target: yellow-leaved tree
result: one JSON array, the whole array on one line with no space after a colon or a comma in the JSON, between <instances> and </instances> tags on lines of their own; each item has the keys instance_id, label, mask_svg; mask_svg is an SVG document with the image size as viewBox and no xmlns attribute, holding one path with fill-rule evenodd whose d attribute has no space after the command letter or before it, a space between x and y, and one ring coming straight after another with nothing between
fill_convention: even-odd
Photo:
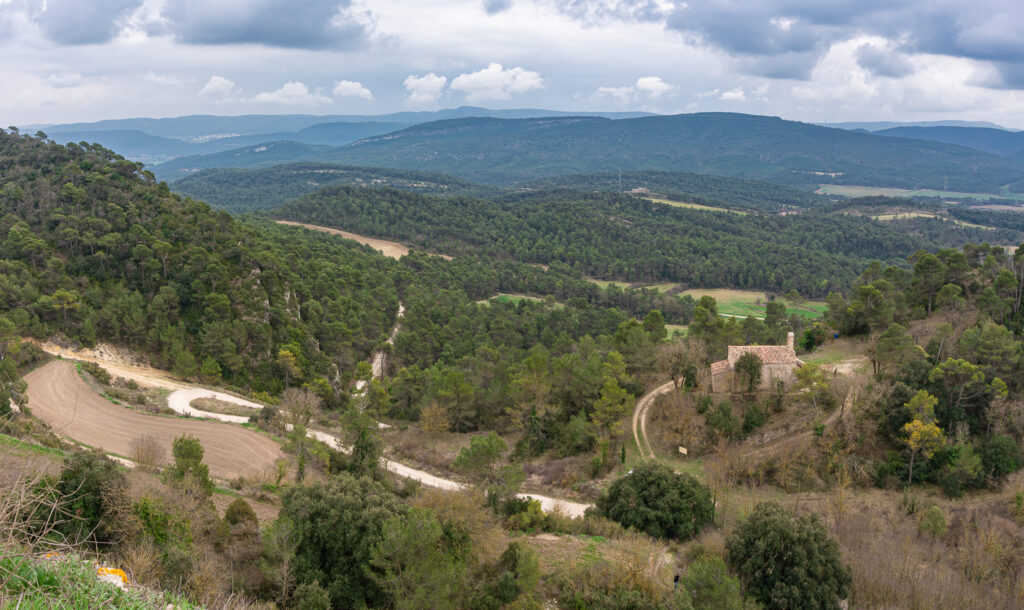
<instances>
[{"instance_id":1,"label":"yellow-leaved tree","mask_svg":"<svg viewBox=\"0 0 1024 610\"><path fill-rule=\"evenodd\" d=\"M916 455L920 454L926 459L930 459L935 452L945 444L946 439L943 431L935 422L934 408L939 401L925 390L921 390L905 405L915 418L903 426L905 437L904 442L910 451L911 457L908 479L908 486L912 481L913 469Z\"/></svg>"}]
</instances>

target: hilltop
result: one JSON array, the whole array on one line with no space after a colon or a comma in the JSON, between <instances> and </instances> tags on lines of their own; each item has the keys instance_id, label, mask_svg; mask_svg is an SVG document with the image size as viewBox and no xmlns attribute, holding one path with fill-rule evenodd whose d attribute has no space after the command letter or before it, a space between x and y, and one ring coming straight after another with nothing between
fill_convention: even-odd
<instances>
[{"instance_id":1,"label":"hilltop","mask_svg":"<svg viewBox=\"0 0 1024 610\"><path fill-rule=\"evenodd\" d=\"M971 191L993 191L1024 176L1024 167L1016 161L951 144L873 135L760 116L726 113L700 113L613 120L586 116L519 119L469 118L429 122L328 150L296 149L289 160L330 162L435 171L489 184L509 184L565 174L646 170L688 171L803 185L822 183L943 188ZM212 157L183 157L153 168L161 179L175 180L198 168L219 166L256 167L270 164L250 147Z\"/></svg>"}]
</instances>

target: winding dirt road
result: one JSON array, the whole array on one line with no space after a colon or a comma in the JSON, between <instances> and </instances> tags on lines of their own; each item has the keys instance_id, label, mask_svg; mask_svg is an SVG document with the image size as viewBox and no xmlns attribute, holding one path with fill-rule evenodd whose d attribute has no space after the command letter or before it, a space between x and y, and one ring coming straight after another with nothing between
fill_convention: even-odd
<instances>
[{"instance_id":1,"label":"winding dirt road","mask_svg":"<svg viewBox=\"0 0 1024 610\"><path fill-rule=\"evenodd\" d=\"M185 433L199 438L205 450L204 460L213 475L222 478L257 475L284 455L273 440L255 432L231 424L148 415L116 405L94 392L79 376L73 364L66 361L53 361L26 375L28 403L34 415L49 425L59 434L84 444L127 457L131 452L130 443L135 437L152 436L162 445L168 457L172 441Z\"/></svg>"},{"instance_id":2,"label":"winding dirt road","mask_svg":"<svg viewBox=\"0 0 1024 610\"><path fill-rule=\"evenodd\" d=\"M277 444L267 437L235 425L249 418L205 411L190 406L196 398L209 398L257 409L263 405L225 393L170 381L152 369L118 362L116 374L144 385L173 389L167 400L169 408L181 414L218 421L202 421L148 415L115 405L96 393L81 380L73 364L66 361L54 361L25 376L28 386L29 405L35 415L48 424L58 433L78 442L120 455L129 455L131 438L150 435L159 439L169 455L170 441L185 433L198 437L206 450L204 458L214 476L225 478L258 474L269 464L284 456ZM447 490L462 490L466 485L388 460L382 460L384 467L399 476L415 480L427 486ZM519 497L539 500L544 511L558 510L571 517L581 517L591 505L523 492ZM309 429L309 436L343 451L349 450L336 435ZM74 357L74 350L62 349L65 356ZM91 358L106 366L100 356Z\"/></svg>"},{"instance_id":3,"label":"winding dirt road","mask_svg":"<svg viewBox=\"0 0 1024 610\"><path fill-rule=\"evenodd\" d=\"M640 398L635 407L632 420L633 435L642 456L646 458L655 458L655 454L650 446L647 436L646 429L646 422L649 408L658 396L668 393L674 389L674 382L670 381L652 390Z\"/></svg>"}]
</instances>

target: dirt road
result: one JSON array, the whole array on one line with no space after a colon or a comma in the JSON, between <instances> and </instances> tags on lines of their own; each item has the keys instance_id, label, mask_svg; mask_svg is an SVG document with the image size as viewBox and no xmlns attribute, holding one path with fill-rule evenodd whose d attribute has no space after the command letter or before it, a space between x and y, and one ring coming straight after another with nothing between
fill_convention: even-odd
<instances>
[{"instance_id":1,"label":"dirt road","mask_svg":"<svg viewBox=\"0 0 1024 610\"><path fill-rule=\"evenodd\" d=\"M655 454L651 448L647 437L646 428L647 415L649 408L657 397L671 391L674 387L674 382L670 381L652 390L643 396L637 401L632 420L633 435L642 456L645 457L654 458Z\"/></svg>"},{"instance_id":2,"label":"dirt road","mask_svg":"<svg viewBox=\"0 0 1024 610\"><path fill-rule=\"evenodd\" d=\"M205 451L204 459L213 475L222 478L257 475L284 455L274 441L262 435L235 425L215 422L205 422L143 414L112 403L96 393L81 380L73 364L65 361L54 361L24 376L28 386L29 407L34 415L51 426L57 433L84 444L109 452L127 456L131 454L130 443L133 438L152 435L162 444L169 460L172 440L187 433L200 439Z\"/></svg>"},{"instance_id":3,"label":"dirt road","mask_svg":"<svg viewBox=\"0 0 1024 610\"><path fill-rule=\"evenodd\" d=\"M52 362L24 377L29 384L29 405L35 415L53 427L56 432L79 442L117 454L129 455L128 442L134 437L152 434L165 442L168 456L171 441L182 433L176 426L189 428L188 432L200 438L206 451L205 460L214 475L227 478L258 473L282 455L276 443L259 434L237 426L244 417L202 411L190 405L195 398L208 397L253 408L263 408L260 404L217 391L193 386L170 380L165 373L152 368L124 362L122 357L113 357L113 348L105 348L99 353L65 349L59 351L69 357L80 357L100 363L112 373L139 383L173 390L168 397L168 407L182 414L226 422L198 421L150 416L112 404L83 383L73 365L65 361ZM394 461L382 460L383 467L399 476L416 480L427 486L448 490L457 490L465 487L462 483L439 477ZM568 516L579 517L591 505L523 492L520 497L530 497L541 502L543 510L550 511L556 507ZM343 451L347 449L338 437L318 430L307 430L308 435ZM148 429L153 426L165 430L164 435L156 435ZM57 354L57 347L46 343L44 349ZM78 404L77 415L73 406L77 396ZM245 447L246 451L234 451L234 447ZM86 418L91 426L82 426ZM141 425L142 432L134 431ZM83 413L91 414L87 419Z\"/></svg>"}]
</instances>

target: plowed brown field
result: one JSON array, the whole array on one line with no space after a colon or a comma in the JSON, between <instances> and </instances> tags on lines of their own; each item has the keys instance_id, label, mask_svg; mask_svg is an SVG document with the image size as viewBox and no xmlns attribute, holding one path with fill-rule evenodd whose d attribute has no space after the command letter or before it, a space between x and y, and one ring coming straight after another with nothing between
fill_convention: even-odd
<instances>
[{"instance_id":1,"label":"plowed brown field","mask_svg":"<svg viewBox=\"0 0 1024 610\"><path fill-rule=\"evenodd\" d=\"M204 461L209 467L212 475L224 478L258 475L284 455L275 441L253 431L232 424L148 415L112 403L92 390L79 376L74 365L66 361L53 361L27 375L29 406L33 415L48 424L59 434L73 440L108 452L130 457L130 443L133 438L152 435L164 446L168 460L172 441L184 433L198 438L205 449Z\"/></svg>"}]
</instances>

